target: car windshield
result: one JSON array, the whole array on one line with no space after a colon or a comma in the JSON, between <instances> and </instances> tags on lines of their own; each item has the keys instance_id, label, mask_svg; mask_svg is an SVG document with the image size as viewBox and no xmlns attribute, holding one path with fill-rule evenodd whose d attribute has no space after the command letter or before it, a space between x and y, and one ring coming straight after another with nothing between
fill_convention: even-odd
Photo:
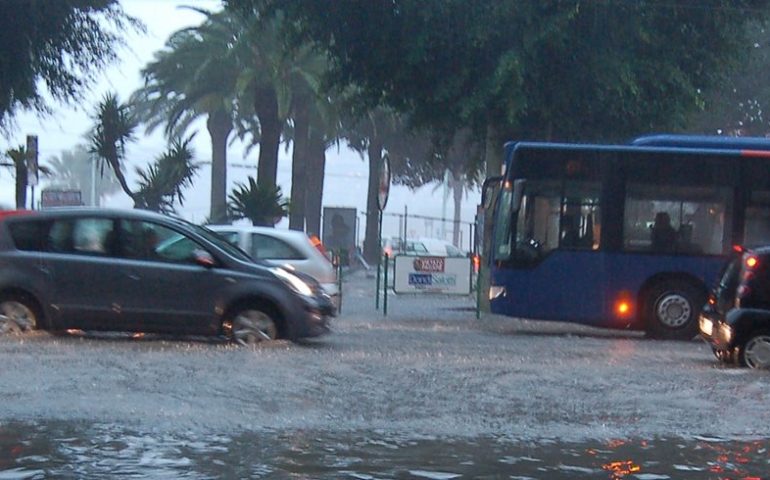
<instances>
[{"instance_id":1,"label":"car windshield","mask_svg":"<svg viewBox=\"0 0 770 480\"><path fill-rule=\"evenodd\" d=\"M232 256L240 260L252 262L255 261L247 253L235 245L226 240L223 236L203 226L197 225L192 225L193 229L200 235L212 243Z\"/></svg>"}]
</instances>

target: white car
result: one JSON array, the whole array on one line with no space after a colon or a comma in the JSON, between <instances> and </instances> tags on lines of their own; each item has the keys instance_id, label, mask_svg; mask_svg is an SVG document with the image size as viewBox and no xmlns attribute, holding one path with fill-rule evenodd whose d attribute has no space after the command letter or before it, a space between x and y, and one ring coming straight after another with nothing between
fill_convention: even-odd
<instances>
[{"instance_id":1,"label":"white car","mask_svg":"<svg viewBox=\"0 0 770 480\"><path fill-rule=\"evenodd\" d=\"M262 260L275 265L284 266L312 276L319 282L324 290L331 298L335 306L339 306L339 289L337 275L334 267L327 257L315 246L304 232L246 225L207 225L207 228L220 234L231 243L238 246L256 260Z\"/></svg>"},{"instance_id":2,"label":"white car","mask_svg":"<svg viewBox=\"0 0 770 480\"><path fill-rule=\"evenodd\" d=\"M425 238L407 239L405 244L398 236L384 241L383 251L392 257L397 254L405 255L426 256L459 257L464 257L467 255L449 242L443 240L431 238Z\"/></svg>"}]
</instances>

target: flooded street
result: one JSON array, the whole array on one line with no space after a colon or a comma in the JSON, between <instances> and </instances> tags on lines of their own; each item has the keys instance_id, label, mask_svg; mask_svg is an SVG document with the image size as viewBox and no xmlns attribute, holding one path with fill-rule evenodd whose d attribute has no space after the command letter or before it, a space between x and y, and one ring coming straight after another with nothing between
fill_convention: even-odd
<instances>
[{"instance_id":1,"label":"flooded street","mask_svg":"<svg viewBox=\"0 0 770 480\"><path fill-rule=\"evenodd\" d=\"M0 428L0 479L91 478L110 476L153 478L316 478L387 479L410 478L440 479L469 478L554 479L590 478L685 479L721 478L748 479L765 478L768 468L768 441L729 441L713 438L589 441L578 443L551 441L520 443L508 438L443 439L392 435L381 432L353 433L326 433L301 430L289 433L265 432L258 433L193 435L140 433L117 426L61 422L45 422L37 424L9 423Z\"/></svg>"},{"instance_id":2,"label":"flooded street","mask_svg":"<svg viewBox=\"0 0 770 480\"><path fill-rule=\"evenodd\" d=\"M137 478L326 478L381 479L401 478L620 479L770 479L770 373L719 366L704 342L648 341L638 334L486 316L476 321L471 298L391 296L387 318L374 309L373 280L360 275L347 280L342 313L329 336L303 344L281 343L245 349L221 341L157 336L105 335L55 336L43 333L0 337L0 479L99 478L117 474Z\"/></svg>"}]
</instances>

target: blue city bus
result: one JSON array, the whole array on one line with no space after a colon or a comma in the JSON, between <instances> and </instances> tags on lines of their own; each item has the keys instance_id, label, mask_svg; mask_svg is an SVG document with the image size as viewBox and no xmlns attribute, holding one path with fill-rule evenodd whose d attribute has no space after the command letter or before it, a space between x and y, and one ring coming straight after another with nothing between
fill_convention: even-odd
<instances>
[{"instance_id":1,"label":"blue city bus","mask_svg":"<svg viewBox=\"0 0 770 480\"><path fill-rule=\"evenodd\" d=\"M514 142L506 144L503 176L486 180L483 197L493 211L491 250L489 254L491 312L523 318L572 322L601 327L642 330L653 338L688 339L697 333L697 319L709 291L735 244L747 247L770 243L770 139L660 135L639 138L627 145L603 145Z\"/></svg>"}]
</instances>

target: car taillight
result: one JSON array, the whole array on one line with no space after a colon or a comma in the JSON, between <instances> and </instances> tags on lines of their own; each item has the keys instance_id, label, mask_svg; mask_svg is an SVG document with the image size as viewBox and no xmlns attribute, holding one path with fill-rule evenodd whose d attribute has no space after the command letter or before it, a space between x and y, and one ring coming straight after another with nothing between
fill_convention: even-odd
<instances>
[{"instance_id":1,"label":"car taillight","mask_svg":"<svg viewBox=\"0 0 770 480\"><path fill-rule=\"evenodd\" d=\"M310 235L309 239L312 245L321 253L326 257L328 258L326 250L319 237L315 235Z\"/></svg>"},{"instance_id":2,"label":"car taillight","mask_svg":"<svg viewBox=\"0 0 770 480\"><path fill-rule=\"evenodd\" d=\"M2 219L13 216L34 213L34 211L30 210L26 210L20 209L18 210L0 210L0 220L4 220Z\"/></svg>"}]
</instances>

